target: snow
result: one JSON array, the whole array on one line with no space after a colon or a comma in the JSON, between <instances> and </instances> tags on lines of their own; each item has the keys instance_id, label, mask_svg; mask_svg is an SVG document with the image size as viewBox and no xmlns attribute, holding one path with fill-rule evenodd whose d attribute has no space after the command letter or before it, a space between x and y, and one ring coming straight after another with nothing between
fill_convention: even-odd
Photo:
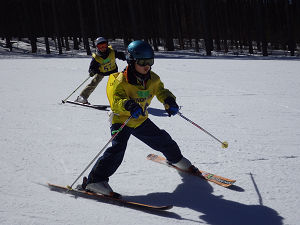
<instances>
[{"instance_id":1,"label":"snow","mask_svg":"<svg viewBox=\"0 0 300 225\"><path fill-rule=\"evenodd\" d=\"M150 118L161 128L167 130L179 145L184 155L201 169L237 180L235 187L229 189L186 175L180 175L174 170L147 160L146 156L154 151L133 137L129 141L123 164L111 178L110 183L114 190L122 194L130 200L158 205L173 204L173 208L167 212L146 212L91 200L51 191L43 185L48 182L63 185L70 185L107 142L110 138L107 112L59 103L65 98L82 82L88 77L87 70L90 61L89 57L56 58L30 57L0 57L0 93L2 101L0 112L1 177L0 190L0 224L6 225L17 224L29 225L38 224L101 224L200 224L223 225L299 225L300 167L299 149L300 139L300 66L299 59L280 58L264 60L246 57L179 58L158 57L152 69L160 75L163 82L177 97L178 104L182 106L182 113L221 140L229 143L228 149L222 149L220 144L206 134L178 116L167 117L161 104L155 98L150 107ZM107 78L99 84L89 100L96 104L108 104L105 89ZM125 62L117 61L120 69L124 68ZM69 99L76 99L77 92Z\"/></svg>"}]
</instances>

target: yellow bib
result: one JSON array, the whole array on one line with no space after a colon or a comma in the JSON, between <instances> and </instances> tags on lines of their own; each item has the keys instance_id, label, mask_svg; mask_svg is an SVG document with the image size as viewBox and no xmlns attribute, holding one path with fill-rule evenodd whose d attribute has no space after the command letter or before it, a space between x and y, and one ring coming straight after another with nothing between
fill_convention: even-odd
<instances>
[{"instance_id":1,"label":"yellow bib","mask_svg":"<svg viewBox=\"0 0 300 225\"><path fill-rule=\"evenodd\" d=\"M109 50L109 54L107 58L105 59L104 59L100 56L94 53L92 55L95 59L100 64L99 71L103 73L109 72L115 70L117 68L115 58L115 52L112 48L112 46L108 46Z\"/></svg>"},{"instance_id":2,"label":"yellow bib","mask_svg":"<svg viewBox=\"0 0 300 225\"><path fill-rule=\"evenodd\" d=\"M128 123L127 126L135 128L142 124L148 117L148 112L146 109L150 104L155 95L159 101L163 103L163 101L169 96L176 98L169 90L165 88L158 75L151 71L151 79L148 80L145 88L141 85L134 85L127 82L126 78L122 72L111 74L107 83L107 95L111 108L114 113L112 120L112 124L119 123L123 123L130 115L129 111L125 110L124 105L127 100L131 99L140 104L141 108L144 110L145 114L136 119L132 118Z\"/></svg>"}]
</instances>

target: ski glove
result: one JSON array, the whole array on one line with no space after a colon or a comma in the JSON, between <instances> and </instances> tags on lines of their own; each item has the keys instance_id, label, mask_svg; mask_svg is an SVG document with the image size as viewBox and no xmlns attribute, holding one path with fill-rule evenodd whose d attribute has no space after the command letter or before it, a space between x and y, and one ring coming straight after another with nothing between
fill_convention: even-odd
<instances>
[{"instance_id":1,"label":"ski glove","mask_svg":"<svg viewBox=\"0 0 300 225\"><path fill-rule=\"evenodd\" d=\"M90 72L89 75L90 77L94 77L95 73L94 72Z\"/></svg>"},{"instance_id":2,"label":"ski glove","mask_svg":"<svg viewBox=\"0 0 300 225\"><path fill-rule=\"evenodd\" d=\"M96 73L92 72L88 75L91 77L93 77L97 75L104 76L104 73L98 72Z\"/></svg>"},{"instance_id":3,"label":"ski glove","mask_svg":"<svg viewBox=\"0 0 300 225\"><path fill-rule=\"evenodd\" d=\"M88 72L89 72L91 77L95 75L95 74L99 74L100 72L99 67L101 66L100 63L95 60L95 58L93 58L90 64Z\"/></svg>"},{"instance_id":4,"label":"ski glove","mask_svg":"<svg viewBox=\"0 0 300 225\"><path fill-rule=\"evenodd\" d=\"M130 111L131 116L136 119L139 118L140 115L144 115L143 110L140 105L133 100L127 100L124 105L124 108L128 111Z\"/></svg>"},{"instance_id":5,"label":"ski glove","mask_svg":"<svg viewBox=\"0 0 300 225\"><path fill-rule=\"evenodd\" d=\"M125 56L124 52L119 52L115 51L115 54L116 58L120 59L124 61L126 60L126 54Z\"/></svg>"},{"instance_id":6,"label":"ski glove","mask_svg":"<svg viewBox=\"0 0 300 225\"><path fill-rule=\"evenodd\" d=\"M171 114L173 116L177 114L179 110L179 106L177 104L174 98L170 97L167 97L164 102L165 104L164 103L166 111L168 114L170 118Z\"/></svg>"}]
</instances>

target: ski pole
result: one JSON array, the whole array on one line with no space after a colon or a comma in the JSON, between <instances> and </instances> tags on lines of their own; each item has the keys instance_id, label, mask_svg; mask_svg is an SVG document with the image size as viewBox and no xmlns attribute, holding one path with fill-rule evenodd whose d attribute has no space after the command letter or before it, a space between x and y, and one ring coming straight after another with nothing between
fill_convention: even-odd
<instances>
[{"instance_id":1,"label":"ski pole","mask_svg":"<svg viewBox=\"0 0 300 225\"><path fill-rule=\"evenodd\" d=\"M113 140L122 130L130 120L132 117L131 115L121 126L117 131L111 133L114 135L110 138L110 139L105 145L98 153L94 158L81 173L72 184L70 187L68 184L67 188L71 191L73 186L78 180L86 171L94 162L106 148L109 144L109 143L113 141Z\"/></svg>"},{"instance_id":2,"label":"ski pole","mask_svg":"<svg viewBox=\"0 0 300 225\"><path fill-rule=\"evenodd\" d=\"M72 95L87 81L90 77L89 75L88 78L85 79L72 93L67 97L63 100L62 99L62 103L66 103L66 102L70 97Z\"/></svg>"},{"instance_id":3,"label":"ski pole","mask_svg":"<svg viewBox=\"0 0 300 225\"><path fill-rule=\"evenodd\" d=\"M210 133L200 126L192 121L186 117L180 112L176 113L181 117L195 126L210 136L216 140L220 143L222 144L222 148L226 148L228 147L228 143L225 141L223 142L221 141Z\"/></svg>"}]
</instances>

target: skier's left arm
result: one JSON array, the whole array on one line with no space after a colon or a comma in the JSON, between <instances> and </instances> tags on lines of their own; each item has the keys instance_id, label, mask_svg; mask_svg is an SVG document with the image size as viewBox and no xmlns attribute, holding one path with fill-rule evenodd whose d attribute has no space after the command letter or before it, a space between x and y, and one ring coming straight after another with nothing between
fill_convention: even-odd
<instances>
[{"instance_id":1,"label":"skier's left arm","mask_svg":"<svg viewBox=\"0 0 300 225\"><path fill-rule=\"evenodd\" d=\"M128 110L125 109L125 103L129 100L130 100L127 95L125 90L122 85L123 84L118 84L117 81L114 85L113 98L112 111L116 113L120 113Z\"/></svg>"},{"instance_id":2,"label":"skier's left arm","mask_svg":"<svg viewBox=\"0 0 300 225\"><path fill-rule=\"evenodd\" d=\"M115 57L121 60L125 61L126 59L125 53L123 52L118 52L116 49L115 52Z\"/></svg>"},{"instance_id":3,"label":"skier's left arm","mask_svg":"<svg viewBox=\"0 0 300 225\"><path fill-rule=\"evenodd\" d=\"M102 75L102 74L99 69L100 65L100 63L96 61L94 57L93 57L89 67L89 73L90 77L92 77L96 74L98 74Z\"/></svg>"},{"instance_id":4,"label":"skier's left arm","mask_svg":"<svg viewBox=\"0 0 300 225\"><path fill-rule=\"evenodd\" d=\"M176 98L169 90L164 88L164 86L163 82L159 81L156 95L158 100L164 104L165 109L169 116L170 117L171 115L175 115L178 113L179 109L179 107L176 102Z\"/></svg>"}]
</instances>

